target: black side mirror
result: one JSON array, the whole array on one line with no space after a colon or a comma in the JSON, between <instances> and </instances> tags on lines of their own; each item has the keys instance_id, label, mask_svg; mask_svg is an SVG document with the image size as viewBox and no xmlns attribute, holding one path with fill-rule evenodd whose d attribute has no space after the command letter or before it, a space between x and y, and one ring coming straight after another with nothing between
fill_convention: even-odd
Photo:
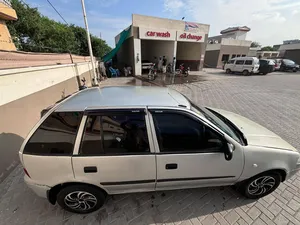
<instances>
[{"instance_id":1,"label":"black side mirror","mask_svg":"<svg viewBox=\"0 0 300 225\"><path fill-rule=\"evenodd\" d=\"M225 159L228 161L229 161L231 160L233 156L233 152L235 148L235 146L233 144L229 143L227 144L227 148L225 148L224 155L225 155Z\"/></svg>"}]
</instances>

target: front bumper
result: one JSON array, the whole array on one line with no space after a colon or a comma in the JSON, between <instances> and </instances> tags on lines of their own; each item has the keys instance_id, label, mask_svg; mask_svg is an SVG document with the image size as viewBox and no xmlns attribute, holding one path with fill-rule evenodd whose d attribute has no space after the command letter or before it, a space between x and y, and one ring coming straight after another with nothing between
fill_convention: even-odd
<instances>
[{"instance_id":1,"label":"front bumper","mask_svg":"<svg viewBox=\"0 0 300 225\"><path fill-rule=\"evenodd\" d=\"M289 179L290 178L300 171L300 164L297 164L295 169L291 171L287 174L287 178L285 179Z\"/></svg>"},{"instance_id":2,"label":"front bumper","mask_svg":"<svg viewBox=\"0 0 300 225\"><path fill-rule=\"evenodd\" d=\"M38 196L43 198L47 198L47 193L50 189L50 187L49 186L37 184L32 181L32 179L30 179L26 174L24 177L24 180L28 187L34 191Z\"/></svg>"}]
</instances>

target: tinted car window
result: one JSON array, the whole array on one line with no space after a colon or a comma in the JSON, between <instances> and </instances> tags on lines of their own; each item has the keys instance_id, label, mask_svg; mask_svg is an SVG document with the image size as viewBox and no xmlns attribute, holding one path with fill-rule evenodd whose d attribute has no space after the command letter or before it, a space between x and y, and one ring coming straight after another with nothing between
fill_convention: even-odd
<instances>
[{"instance_id":1,"label":"tinted car window","mask_svg":"<svg viewBox=\"0 0 300 225\"><path fill-rule=\"evenodd\" d=\"M145 120L145 114L130 114L126 115L126 113L121 115L109 115L93 116L89 116L87 122L81 145L80 154L87 155L108 154L123 154L146 153L150 152Z\"/></svg>"},{"instance_id":2,"label":"tinted car window","mask_svg":"<svg viewBox=\"0 0 300 225\"><path fill-rule=\"evenodd\" d=\"M233 64L235 60L231 60L227 63L229 64Z\"/></svg>"},{"instance_id":3,"label":"tinted car window","mask_svg":"<svg viewBox=\"0 0 300 225\"><path fill-rule=\"evenodd\" d=\"M30 139L26 145L24 149L24 153L41 155L45 154L64 155L70 155L72 154L78 128L82 117L82 113L74 112L54 112L47 118L35 132Z\"/></svg>"},{"instance_id":4,"label":"tinted car window","mask_svg":"<svg viewBox=\"0 0 300 225\"><path fill-rule=\"evenodd\" d=\"M186 115L173 113L154 113L153 117L155 125L156 133L160 148L160 152L220 152L223 146L223 142L216 133L209 128L198 121Z\"/></svg>"},{"instance_id":5,"label":"tinted car window","mask_svg":"<svg viewBox=\"0 0 300 225\"><path fill-rule=\"evenodd\" d=\"M252 60L246 60L245 63L245 65L252 65Z\"/></svg>"},{"instance_id":6,"label":"tinted car window","mask_svg":"<svg viewBox=\"0 0 300 225\"><path fill-rule=\"evenodd\" d=\"M244 60L237 60L236 63L236 65L243 65L244 64Z\"/></svg>"}]
</instances>

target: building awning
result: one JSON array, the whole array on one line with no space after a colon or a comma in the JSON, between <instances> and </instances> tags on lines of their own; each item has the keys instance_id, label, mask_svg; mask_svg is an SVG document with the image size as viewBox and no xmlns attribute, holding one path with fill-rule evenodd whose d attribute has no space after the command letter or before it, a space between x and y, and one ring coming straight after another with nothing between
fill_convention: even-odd
<instances>
[{"instance_id":1,"label":"building awning","mask_svg":"<svg viewBox=\"0 0 300 225\"><path fill-rule=\"evenodd\" d=\"M104 56L103 57L103 61L106 62L112 59L117 53L126 39L130 36L131 31L131 27L132 27L131 25L128 29L124 30L120 33L120 37L118 43L117 42L116 47Z\"/></svg>"}]
</instances>

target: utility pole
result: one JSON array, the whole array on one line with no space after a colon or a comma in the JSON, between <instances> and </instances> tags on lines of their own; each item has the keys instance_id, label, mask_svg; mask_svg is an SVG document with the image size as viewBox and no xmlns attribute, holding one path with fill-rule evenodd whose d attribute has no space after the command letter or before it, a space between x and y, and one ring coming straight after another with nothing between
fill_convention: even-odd
<instances>
[{"instance_id":1,"label":"utility pole","mask_svg":"<svg viewBox=\"0 0 300 225\"><path fill-rule=\"evenodd\" d=\"M94 85L98 85L97 75L96 74L94 60L92 48L90 36L88 25L86 13L85 7L84 0L81 0L82 7L84 20L86 29L88 45L90 56L91 61L92 65L92 70L94 81ZM92 82L92 79L91 80Z\"/></svg>"}]
</instances>

